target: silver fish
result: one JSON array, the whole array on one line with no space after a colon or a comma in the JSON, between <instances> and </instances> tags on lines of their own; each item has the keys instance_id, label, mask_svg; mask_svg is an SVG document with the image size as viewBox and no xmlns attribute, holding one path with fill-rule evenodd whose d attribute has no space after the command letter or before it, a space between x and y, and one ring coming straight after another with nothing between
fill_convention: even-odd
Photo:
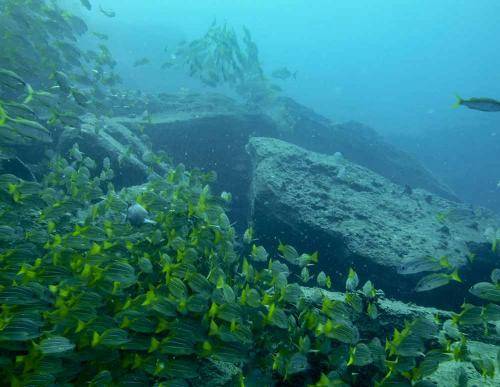
<instances>
[{"instance_id":1,"label":"silver fish","mask_svg":"<svg viewBox=\"0 0 500 387\"><path fill-rule=\"evenodd\" d=\"M452 280L459 282L462 282L458 275L457 269L452 274L441 273L433 273L426 276L421 279L416 285L415 290L417 292L429 291L439 287L447 285Z\"/></svg>"},{"instance_id":2,"label":"silver fish","mask_svg":"<svg viewBox=\"0 0 500 387\"><path fill-rule=\"evenodd\" d=\"M146 223L152 224L156 224L156 222L148 218L149 213L146 209L139 204L135 203L127 209L127 219L132 225L136 227Z\"/></svg>"},{"instance_id":3,"label":"silver fish","mask_svg":"<svg viewBox=\"0 0 500 387\"><path fill-rule=\"evenodd\" d=\"M408 261L404 262L399 266L397 270L398 274L407 275L414 274L422 272L431 271L438 271L444 268L451 268L447 258L444 256L438 259L431 257L423 257Z\"/></svg>"}]
</instances>

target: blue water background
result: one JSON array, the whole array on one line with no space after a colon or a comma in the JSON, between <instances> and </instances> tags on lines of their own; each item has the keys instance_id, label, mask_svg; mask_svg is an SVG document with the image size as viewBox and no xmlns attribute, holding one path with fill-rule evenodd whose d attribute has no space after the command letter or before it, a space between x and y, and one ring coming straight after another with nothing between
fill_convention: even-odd
<instances>
[{"instance_id":1,"label":"blue water background","mask_svg":"<svg viewBox=\"0 0 500 387\"><path fill-rule=\"evenodd\" d=\"M93 29L110 34L109 45L119 64L118 68L127 86L153 92L204 89L199 83L187 77L179 70L160 70L161 64L173 54L178 41L200 37L214 20L228 23L238 29L245 25L249 28L259 48L263 66L268 71L284 66L297 73L297 79L279 82L286 94L337 122L356 120L370 125L392 142L415 155L437 175L468 201L500 209L500 190L497 186L500 176L500 113L483 113L464 108L452 109L456 92L464 97L487 96L500 99L500 22L500 1L491 0L258 0L103 0L95 3L92 13L78 7ZM98 11L99 3L105 9L114 9L116 18L107 18ZM153 63L140 67L133 67L134 61L147 56Z\"/></svg>"}]
</instances>

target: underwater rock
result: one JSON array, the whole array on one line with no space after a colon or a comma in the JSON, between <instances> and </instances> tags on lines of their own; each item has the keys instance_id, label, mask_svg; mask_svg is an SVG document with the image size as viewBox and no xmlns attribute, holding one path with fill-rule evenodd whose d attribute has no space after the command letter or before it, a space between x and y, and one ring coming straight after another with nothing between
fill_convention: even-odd
<instances>
[{"instance_id":1,"label":"underwater rock","mask_svg":"<svg viewBox=\"0 0 500 387\"><path fill-rule=\"evenodd\" d=\"M379 335L389 337L395 329L402 330L406 322L419 318L423 318L435 321L436 317L443 321L450 319L452 315L451 312L430 307L424 307L379 296L376 303L378 314L377 320L369 320L357 327L365 333L373 332ZM468 386L495 386L500 385L500 374L498 368L493 379L483 377L469 361L456 361L450 360L440 364L438 370L426 378L440 387L459 386L458 378L462 371L467 375ZM496 362L496 358L500 341L500 337L492 332L485 334L481 326L477 329L471 326L460 326L467 337L467 350L472 358L484 356ZM308 302L313 302L317 292L331 300L338 301L344 301L345 293L327 291L323 289L307 287L300 287Z\"/></svg>"},{"instance_id":2,"label":"underwater rock","mask_svg":"<svg viewBox=\"0 0 500 387\"><path fill-rule=\"evenodd\" d=\"M172 157L175 163L183 163L187 166L216 171L219 178L214 187L218 191L228 190L233 196L231 211L237 227L243 227L248 215L249 206L247 194L250 182L251 164L244 148L250 136L262 136L279 138L311 150L327 154L341 153L353 161L371 169L396 183L405 184L413 188L420 187L451 199L456 199L452 192L438 181L412 157L387 143L371 129L360 124L352 123L334 125L327 119L289 98L278 98L272 106L265 110L252 110L223 95L213 94L180 93L176 94L162 94L156 98L149 98L149 117L133 116L116 117L116 121L132 129L139 128L149 135L155 150L164 150Z\"/></svg>"},{"instance_id":3,"label":"underwater rock","mask_svg":"<svg viewBox=\"0 0 500 387\"><path fill-rule=\"evenodd\" d=\"M146 179L148 174L147 167L140 158L144 154L148 152L148 148L141 138L125 126L111 119L105 118L96 118L93 114L88 114L82 117L82 121L81 130L66 127L59 138L58 145L58 150L64 153L71 148L77 142L80 150L85 154L100 164L104 157L108 157L115 174L113 181L118 187L143 183Z\"/></svg>"},{"instance_id":4,"label":"underwater rock","mask_svg":"<svg viewBox=\"0 0 500 387\"><path fill-rule=\"evenodd\" d=\"M367 168L385 177L395 183L413 188L422 188L428 191L452 200L458 200L452 190L441 182L415 158L387 142L373 129L361 123L356 122L334 123L323 116L287 97L276 98L275 103L266 110L266 114L272 118L278 127L280 134L279 138L312 151L327 154L341 153L350 160Z\"/></svg>"},{"instance_id":5,"label":"underwater rock","mask_svg":"<svg viewBox=\"0 0 500 387\"><path fill-rule=\"evenodd\" d=\"M182 94L178 95L163 95L163 111L151 114L148 122L139 117L135 118L121 117L115 119L130 128L142 126L146 134L150 136L154 150L164 150L177 163L183 163L189 168L197 167L207 171L216 171L218 178L213 187L217 192L228 191L232 193L232 219L237 220L236 227L246 227L245 223L248 216L248 190L250 185L251 169L249 158L245 151L245 147L251 135L278 136L273 122L261 114L249 112L229 98L216 94Z\"/></svg>"},{"instance_id":6,"label":"underwater rock","mask_svg":"<svg viewBox=\"0 0 500 387\"><path fill-rule=\"evenodd\" d=\"M433 383L438 387L458 386L483 387L492 387L500 385L500 377L498 365L495 368L495 374L492 378L488 377L483 377L474 366L472 362L466 361L462 362L454 361L447 361L440 364L437 370L426 379ZM497 361L498 345L483 342L479 342L471 340L467 342L467 350L469 355L473 358L483 358L490 359L494 364L498 364ZM467 384L462 383L465 379Z\"/></svg>"},{"instance_id":7,"label":"underwater rock","mask_svg":"<svg viewBox=\"0 0 500 387\"><path fill-rule=\"evenodd\" d=\"M277 247L279 241L291 243L304 251L319 251L318 270L323 270L332 276L333 285L341 288L346 280L341 276L352 266L360 276L369 279L389 296L404 300L451 309L461 304L468 295L467 290L471 285L488 277L498 258L491 252L491 245L484 235L485 229L498 227L499 220L489 211L450 201L435 195L429 200L429 192L414 188L411 194L406 194L404 188L373 172L350 161L349 157L341 158L315 153L279 140L268 138L252 138L247 147L253 163L253 176L251 192L252 218L257 237L271 248ZM415 293L414 289L419 279L429 273L399 274L398 269L402 263L428 256L438 258L446 255L453 267L458 267L463 283L453 283L428 292Z\"/></svg>"},{"instance_id":8,"label":"underwater rock","mask_svg":"<svg viewBox=\"0 0 500 387\"><path fill-rule=\"evenodd\" d=\"M411 321L418 318L425 318L433 321L437 318L442 322L452 318L453 313L447 310L439 309L432 307L427 307L404 302L378 295L376 303L378 314L376 320L368 319L359 325L360 330L387 337L391 336L395 328L400 330L404 327L405 321ZM472 340L476 342L483 342L496 345L500 345L500 336L495 332L485 333L483 326L477 325L459 326L463 333L467 335L468 340ZM302 286L300 287L307 301L314 303L314 298L320 295L334 301L345 301L345 293L341 292L329 291L321 288Z\"/></svg>"}]
</instances>

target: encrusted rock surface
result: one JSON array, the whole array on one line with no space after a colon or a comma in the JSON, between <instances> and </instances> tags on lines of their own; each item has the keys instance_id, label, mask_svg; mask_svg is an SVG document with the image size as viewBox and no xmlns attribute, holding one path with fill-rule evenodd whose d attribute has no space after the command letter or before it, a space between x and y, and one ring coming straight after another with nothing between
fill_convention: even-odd
<instances>
[{"instance_id":1,"label":"encrusted rock surface","mask_svg":"<svg viewBox=\"0 0 500 387\"><path fill-rule=\"evenodd\" d=\"M253 163L253 174L251 195L253 220L259 237L270 246L277 245L278 240L298 246L301 251L320 251L319 267L334 277L334 282L343 283L342 277L352 265L363 278L369 278L389 295L403 300L444 307L455 307L461 304L471 284L487 279L490 271L499 258L491 252L491 245L484 234L488 227L498 227L498 220L489 211L453 202L419 189L412 190L396 184L340 155L329 156L309 151L279 140L268 138L252 138L247 147ZM402 263L426 256L439 257L447 255L451 263L460 268L463 284L454 283L430 292L417 293L413 290L416 283L425 273L402 275L397 270ZM477 254L472 264L467 257L471 253Z\"/></svg>"},{"instance_id":2,"label":"encrusted rock surface","mask_svg":"<svg viewBox=\"0 0 500 387\"><path fill-rule=\"evenodd\" d=\"M333 124L324 117L288 98L279 98L266 108L257 110L244 106L229 98L218 94L188 94L164 95L157 99L151 110L138 115L118 117L115 120L129 127L142 131L150 136L154 149L166 151L176 163L182 162L188 166L217 171L219 178L214 189L230 191L233 195L232 218L242 228L248 216L248 192L251 174L251 168L248 156L243 149L251 136L264 136L282 139L320 153L331 154L340 151L357 163L367 167L395 182L415 187L421 187L446 197L455 198L452 192L438 181L415 159L387 143L372 129L357 123Z\"/></svg>"}]
</instances>

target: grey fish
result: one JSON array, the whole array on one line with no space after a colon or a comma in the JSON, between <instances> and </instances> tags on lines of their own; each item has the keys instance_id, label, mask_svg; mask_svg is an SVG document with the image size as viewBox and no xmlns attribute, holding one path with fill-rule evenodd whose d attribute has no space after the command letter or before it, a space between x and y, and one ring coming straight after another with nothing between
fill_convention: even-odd
<instances>
[{"instance_id":1,"label":"grey fish","mask_svg":"<svg viewBox=\"0 0 500 387\"><path fill-rule=\"evenodd\" d=\"M438 271L444 268L452 268L446 256L444 256L438 259L431 257L424 257L402 263L397 270L398 274L406 275L418 273L428 271Z\"/></svg>"},{"instance_id":2,"label":"grey fish","mask_svg":"<svg viewBox=\"0 0 500 387\"><path fill-rule=\"evenodd\" d=\"M470 287L469 292L477 297L485 300L492 301L497 303L500 302L500 287L494 284L486 282L480 282Z\"/></svg>"},{"instance_id":3,"label":"grey fish","mask_svg":"<svg viewBox=\"0 0 500 387\"><path fill-rule=\"evenodd\" d=\"M434 289L446 285L452 280L459 282L462 282L458 275L457 269L452 274L441 273L433 273L426 276L421 279L417 284L414 291L420 292L433 290Z\"/></svg>"},{"instance_id":4,"label":"grey fish","mask_svg":"<svg viewBox=\"0 0 500 387\"><path fill-rule=\"evenodd\" d=\"M11 89L15 89L19 87L23 88L26 86L26 82L18 75L14 72L10 70L2 68L0 68L0 84L5 86Z\"/></svg>"},{"instance_id":5,"label":"grey fish","mask_svg":"<svg viewBox=\"0 0 500 387\"><path fill-rule=\"evenodd\" d=\"M108 40L109 38L109 36L103 33L95 32L91 33L99 39L102 40Z\"/></svg>"},{"instance_id":6,"label":"grey fish","mask_svg":"<svg viewBox=\"0 0 500 387\"><path fill-rule=\"evenodd\" d=\"M36 113L28 106L25 104L23 104L11 101L9 102L4 102L3 105L7 112L9 117L14 118L20 117L25 118L31 119L33 120L38 118Z\"/></svg>"},{"instance_id":7,"label":"grey fish","mask_svg":"<svg viewBox=\"0 0 500 387\"><path fill-rule=\"evenodd\" d=\"M71 90L71 87L70 82L67 76L64 72L60 71L55 71L53 75L53 76L60 88L60 90L64 92L69 94Z\"/></svg>"},{"instance_id":8,"label":"grey fish","mask_svg":"<svg viewBox=\"0 0 500 387\"><path fill-rule=\"evenodd\" d=\"M103 6L99 6L99 9L101 13L108 17L112 18L116 16L116 13L112 10L105 10L101 7Z\"/></svg>"},{"instance_id":9,"label":"grey fish","mask_svg":"<svg viewBox=\"0 0 500 387\"><path fill-rule=\"evenodd\" d=\"M91 10L92 7L90 1L88 0L80 0L82 4L87 10Z\"/></svg>"},{"instance_id":10,"label":"grey fish","mask_svg":"<svg viewBox=\"0 0 500 387\"><path fill-rule=\"evenodd\" d=\"M274 70L271 74L271 76L278 79L285 80L289 79L291 77L294 79L296 79L297 72L292 73L288 68L284 67Z\"/></svg>"},{"instance_id":11,"label":"grey fish","mask_svg":"<svg viewBox=\"0 0 500 387\"><path fill-rule=\"evenodd\" d=\"M127 220L134 226L139 226L146 223L152 224L156 224L156 222L152 220L148 219L148 211L138 203L134 204L128 208L127 213Z\"/></svg>"},{"instance_id":12,"label":"grey fish","mask_svg":"<svg viewBox=\"0 0 500 387\"><path fill-rule=\"evenodd\" d=\"M88 27L84 20L77 16L73 15L69 16L68 15L68 20L71 25L73 29L77 34L81 35L85 34L88 30Z\"/></svg>"},{"instance_id":13,"label":"grey fish","mask_svg":"<svg viewBox=\"0 0 500 387\"><path fill-rule=\"evenodd\" d=\"M89 100L85 93L81 92L81 91L76 89L72 89L71 92L71 94L75 100L79 105L84 107L89 104L90 101Z\"/></svg>"},{"instance_id":14,"label":"grey fish","mask_svg":"<svg viewBox=\"0 0 500 387\"><path fill-rule=\"evenodd\" d=\"M139 59L134 62L133 66L136 67L145 65L150 63L150 60L148 58L144 57L144 58Z\"/></svg>"},{"instance_id":15,"label":"grey fish","mask_svg":"<svg viewBox=\"0 0 500 387\"><path fill-rule=\"evenodd\" d=\"M456 95L457 101L453 106L454 108L458 107L462 105L474 110L477 110L489 112L495 112L500 111L500 102L494 99L488 98L478 98L462 99L460 96Z\"/></svg>"}]
</instances>

